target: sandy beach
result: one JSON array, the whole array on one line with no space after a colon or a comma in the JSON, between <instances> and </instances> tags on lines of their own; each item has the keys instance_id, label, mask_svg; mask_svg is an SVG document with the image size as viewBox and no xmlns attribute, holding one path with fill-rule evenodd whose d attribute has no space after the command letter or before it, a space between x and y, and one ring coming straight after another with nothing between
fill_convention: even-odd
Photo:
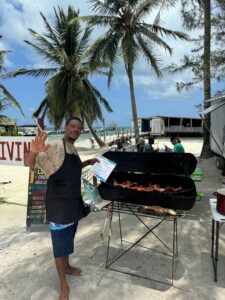
<instances>
[{"instance_id":1,"label":"sandy beach","mask_svg":"<svg viewBox=\"0 0 225 300\"><path fill-rule=\"evenodd\" d=\"M217 170L215 164L215 158L204 160L199 159L203 139L197 138L183 138L182 143L186 151L194 154L198 160L198 165L204 173L203 180L196 183L197 191L204 191L204 197L196 202L188 217L178 220L178 256L176 260L176 266L173 286L162 284L152 280L138 279L132 276L110 271L105 268L107 233L102 244L99 239L106 216L106 211L94 212L80 222L75 244L75 252L71 258L72 264L79 265L82 269L82 276L78 278L69 278L70 292L70 299L86 300L91 299L100 300L107 299L111 300L118 299L126 300L165 299L181 299L185 300L202 299L215 299L220 300L224 299L225 275L223 250L225 246L225 235L221 233L219 262L218 269L218 282L213 281L213 269L210 255L211 247L211 216L209 204L209 198L213 198L212 194L222 183L221 171ZM26 233L26 217L29 169L25 167L7 166L0 166L1 181L11 181L10 184L0 185L0 300L56 300L59 291L58 280L53 259L49 232L46 225L34 226L30 234ZM121 263L125 269L131 269L145 275L150 273L151 277L161 281L167 280L170 276L171 261L168 257L163 261L156 252L138 247L133 249ZM131 216L123 215L122 218L124 238L133 241L138 237L140 231L144 230ZM82 160L95 157L108 149L91 148L89 139L82 143L77 140L77 148ZM113 222L112 245L112 252L119 248L118 238L118 219ZM170 224L165 223L164 227L160 227L155 231L164 239L170 241L171 233ZM168 137L155 140L155 146L161 149L163 145L172 146ZM158 249L158 243L152 234L145 242L145 246Z\"/></svg>"}]
</instances>

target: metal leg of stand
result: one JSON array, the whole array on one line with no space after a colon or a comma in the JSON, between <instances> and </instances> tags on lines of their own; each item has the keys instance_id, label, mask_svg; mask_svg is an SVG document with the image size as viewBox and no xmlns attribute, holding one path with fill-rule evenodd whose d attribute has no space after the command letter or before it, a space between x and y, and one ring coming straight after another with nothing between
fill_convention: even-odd
<instances>
[{"instance_id":1,"label":"metal leg of stand","mask_svg":"<svg viewBox=\"0 0 225 300\"><path fill-rule=\"evenodd\" d=\"M106 268L108 268L109 256L110 242L111 236L109 233L108 240L107 250L106 261ZM109 228L111 228L112 224L113 213L114 205L114 201L112 204L112 208L110 209L112 209L111 214L109 211Z\"/></svg>"},{"instance_id":2,"label":"metal leg of stand","mask_svg":"<svg viewBox=\"0 0 225 300\"><path fill-rule=\"evenodd\" d=\"M121 249L123 247L122 240L122 228L121 219L119 205L118 203L118 211L119 225L120 235Z\"/></svg>"},{"instance_id":3,"label":"metal leg of stand","mask_svg":"<svg viewBox=\"0 0 225 300\"><path fill-rule=\"evenodd\" d=\"M212 226L211 241L211 256L213 260L214 258L214 238L215 226L215 222L213 218L212 220Z\"/></svg>"},{"instance_id":4,"label":"metal leg of stand","mask_svg":"<svg viewBox=\"0 0 225 300\"><path fill-rule=\"evenodd\" d=\"M175 219L175 241L176 245L175 256L178 256L178 242L177 227L177 219Z\"/></svg>"},{"instance_id":5,"label":"metal leg of stand","mask_svg":"<svg viewBox=\"0 0 225 300\"><path fill-rule=\"evenodd\" d=\"M177 246L177 219L174 219L173 228L173 246L172 261L172 268L171 283L173 286L174 273L175 257L176 255L177 257L177 251L178 253Z\"/></svg>"},{"instance_id":6,"label":"metal leg of stand","mask_svg":"<svg viewBox=\"0 0 225 300\"><path fill-rule=\"evenodd\" d=\"M218 257L219 241L219 223L217 220L216 225L216 238L215 253L215 276L214 281L217 281L217 269Z\"/></svg>"}]
</instances>

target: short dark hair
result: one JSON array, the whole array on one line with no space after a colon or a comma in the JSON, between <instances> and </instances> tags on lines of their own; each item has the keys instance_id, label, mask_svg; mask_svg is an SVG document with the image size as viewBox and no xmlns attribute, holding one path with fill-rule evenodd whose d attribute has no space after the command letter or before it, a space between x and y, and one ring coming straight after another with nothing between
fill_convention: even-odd
<instances>
[{"instance_id":1,"label":"short dark hair","mask_svg":"<svg viewBox=\"0 0 225 300\"><path fill-rule=\"evenodd\" d=\"M170 141L171 139L171 142L176 140L176 137L171 137Z\"/></svg>"},{"instance_id":2,"label":"short dark hair","mask_svg":"<svg viewBox=\"0 0 225 300\"><path fill-rule=\"evenodd\" d=\"M181 142L179 138L180 137L171 137L171 142L174 142L172 141L180 143Z\"/></svg>"},{"instance_id":3,"label":"short dark hair","mask_svg":"<svg viewBox=\"0 0 225 300\"><path fill-rule=\"evenodd\" d=\"M154 144L154 137L150 137L148 138L149 144Z\"/></svg>"},{"instance_id":4,"label":"short dark hair","mask_svg":"<svg viewBox=\"0 0 225 300\"><path fill-rule=\"evenodd\" d=\"M73 116L69 118L68 118L65 123L65 126L69 125L69 124L72 120L76 120L80 122L83 128L83 123L81 119L77 116Z\"/></svg>"}]
</instances>

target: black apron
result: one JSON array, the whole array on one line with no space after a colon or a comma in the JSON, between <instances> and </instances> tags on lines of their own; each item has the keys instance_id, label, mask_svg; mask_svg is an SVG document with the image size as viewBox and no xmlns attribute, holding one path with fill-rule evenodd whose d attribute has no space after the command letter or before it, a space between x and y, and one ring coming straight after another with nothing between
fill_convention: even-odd
<instances>
[{"instance_id":1,"label":"black apron","mask_svg":"<svg viewBox=\"0 0 225 300\"><path fill-rule=\"evenodd\" d=\"M46 208L46 216L47 220L59 224L66 224L77 221L84 217L88 214L88 210L84 205L83 200L81 194L81 176L82 164L80 159L78 155L66 153L65 141L63 140L65 155L64 161L60 169L50 176L47 183Z\"/></svg>"}]
</instances>

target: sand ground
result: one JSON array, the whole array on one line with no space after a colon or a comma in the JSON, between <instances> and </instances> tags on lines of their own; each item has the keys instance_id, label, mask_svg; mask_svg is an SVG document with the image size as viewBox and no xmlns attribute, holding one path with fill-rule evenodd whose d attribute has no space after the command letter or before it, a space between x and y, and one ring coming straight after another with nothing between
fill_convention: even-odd
<instances>
[{"instance_id":1,"label":"sand ground","mask_svg":"<svg viewBox=\"0 0 225 300\"><path fill-rule=\"evenodd\" d=\"M71 257L71 263L82 267L82 276L78 278L68 278L71 292L70 299L86 300L91 299L101 300L110 299L134 300L157 299L181 299L186 300L201 299L220 300L224 299L225 278L225 257L223 253L225 248L225 233L221 231L218 273L218 282L213 281L213 269L210 255L211 247L211 216L208 198L212 198L212 194L222 183L221 171L217 170L215 164L215 157L207 160L198 160L198 166L203 170L204 176L202 182L196 182L197 191L204 191L204 196L201 200L196 202L192 210L187 213L191 214L178 220L178 254L175 265L174 285L163 284L156 281L162 281L168 283L171 277L171 257L158 253L165 250L154 235L150 235L142 241L142 247L135 247L116 263L114 267L155 279L147 280L109 270L105 268L107 241L107 232L106 230L104 242L100 243L100 234L102 230L106 215L105 211L92 213L80 222L75 244L75 252ZM1 181L11 180L11 183L0 187L0 300L56 300L59 291L58 280L52 255L50 236L46 225L32 227L31 233L26 233L26 213L28 178L28 168L11 166L0 166ZM122 214L123 239L132 242L147 231L145 227L132 216ZM163 223L153 232L165 242L171 244L173 222L168 221ZM187 152L192 152L198 157L200 153L202 143L201 139L183 139L183 144ZM112 230L112 241L110 250L113 254L120 248L118 224L118 219L115 215ZM83 159L97 155L100 149L88 149L87 145L83 146L79 144L78 149ZM160 148L164 144L170 144L168 139L161 139L155 142ZM154 226L157 221L149 218L146 222L148 226ZM154 251L146 249L151 247ZM127 242L123 246L127 248Z\"/></svg>"}]
</instances>

